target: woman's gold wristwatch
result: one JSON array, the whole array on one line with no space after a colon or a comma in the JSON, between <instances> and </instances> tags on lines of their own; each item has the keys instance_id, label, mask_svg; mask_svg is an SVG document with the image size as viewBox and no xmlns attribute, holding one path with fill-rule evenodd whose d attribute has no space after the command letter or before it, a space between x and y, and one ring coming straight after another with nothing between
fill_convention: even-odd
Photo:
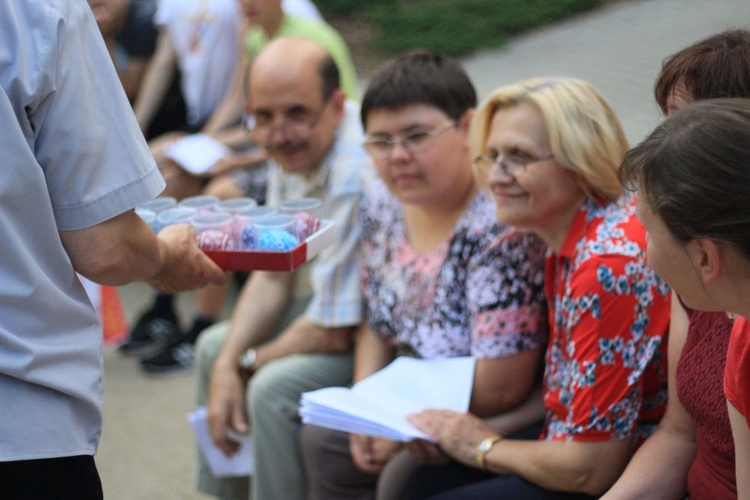
<instances>
[{"instance_id":1,"label":"woman's gold wristwatch","mask_svg":"<svg viewBox=\"0 0 750 500\"><path fill-rule=\"evenodd\" d=\"M486 460L486 456L496 443L502 439L502 436L497 435L488 437L481 441L477 447L475 456L478 465L481 470L486 471L488 470Z\"/></svg>"}]
</instances>

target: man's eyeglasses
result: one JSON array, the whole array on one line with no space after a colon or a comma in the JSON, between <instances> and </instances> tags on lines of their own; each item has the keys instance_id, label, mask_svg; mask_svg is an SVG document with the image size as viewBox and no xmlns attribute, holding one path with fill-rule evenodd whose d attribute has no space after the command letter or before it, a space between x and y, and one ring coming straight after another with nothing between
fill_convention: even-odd
<instances>
[{"instance_id":1,"label":"man's eyeglasses","mask_svg":"<svg viewBox=\"0 0 750 500\"><path fill-rule=\"evenodd\" d=\"M308 110L294 108L287 112L279 125L273 126L274 118L263 116L259 117L250 113L246 113L243 119L243 124L245 131L255 139L260 144L264 146L270 146L270 140L277 130L285 139L297 139L301 137L305 137L319 122L325 110L325 103L323 108L316 113L312 113Z\"/></svg>"},{"instance_id":2,"label":"man's eyeglasses","mask_svg":"<svg viewBox=\"0 0 750 500\"><path fill-rule=\"evenodd\" d=\"M371 138L365 141L363 145L368 154L377 159L387 159L391 154L394 146L398 144L411 154L418 154L428 149L431 143L431 139L435 137L451 127L455 126L455 122L449 121L431 130L414 132L406 135L393 137L389 139L383 138Z\"/></svg>"},{"instance_id":3,"label":"man's eyeglasses","mask_svg":"<svg viewBox=\"0 0 750 500\"><path fill-rule=\"evenodd\" d=\"M497 165L502 169L505 174L514 178L523 173L528 165L549 160L554 158L553 154L546 155L541 157L530 157L524 154L512 154L506 155L499 159L496 153L495 155L482 155L476 156L473 160L474 164L480 172L488 172L493 166Z\"/></svg>"}]
</instances>

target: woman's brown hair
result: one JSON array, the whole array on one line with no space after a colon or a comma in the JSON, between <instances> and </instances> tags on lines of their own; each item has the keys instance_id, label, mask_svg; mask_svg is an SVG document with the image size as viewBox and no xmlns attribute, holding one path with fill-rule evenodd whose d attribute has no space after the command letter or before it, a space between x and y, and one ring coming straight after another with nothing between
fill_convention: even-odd
<instances>
[{"instance_id":1,"label":"woman's brown hair","mask_svg":"<svg viewBox=\"0 0 750 500\"><path fill-rule=\"evenodd\" d=\"M668 98L677 86L683 84L690 101L727 97L750 97L750 31L737 29L719 33L683 49L664 60L661 71L656 82L654 91L656 100L662 110L666 115Z\"/></svg>"},{"instance_id":2,"label":"woman's brown hair","mask_svg":"<svg viewBox=\"0 0 750 500\"><path fill-rule=\"evenodd\" d=\"M730 243L750 260L750 99L733 98L706 100L687 105L661 124L642 142L627 153L618 171L619 180L630 190L638 190L638 194L662 221L677 240L686 243L693 239L702 237Z\"/></svg>"}]
</instances>

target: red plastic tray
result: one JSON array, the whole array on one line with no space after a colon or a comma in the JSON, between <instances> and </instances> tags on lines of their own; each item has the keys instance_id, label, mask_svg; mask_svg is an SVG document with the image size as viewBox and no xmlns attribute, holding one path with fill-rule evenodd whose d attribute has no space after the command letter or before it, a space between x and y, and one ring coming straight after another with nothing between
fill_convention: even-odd
<instances>
[{"instance_id":1,"label":"red plastic tray","mask_svg":"<svg viewBox=\"0 0 750 500\"><path fill-rule=\"evenodd\" d=\"M286 252L251 251L232 251L204 250L206 254L224 270L233 271L250 271L255 270L278 271L292 271L313 258L323 249L332 243L336 237L333 230L334 220L322 220L320 229L290 251Z\"/></svg>"}]
</instances>

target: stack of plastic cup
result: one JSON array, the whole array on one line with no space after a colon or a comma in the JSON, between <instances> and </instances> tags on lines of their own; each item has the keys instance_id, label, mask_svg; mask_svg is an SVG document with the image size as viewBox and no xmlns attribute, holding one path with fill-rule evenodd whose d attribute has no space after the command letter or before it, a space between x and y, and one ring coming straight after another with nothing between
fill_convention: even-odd
<instances>
[{"instance_id":1,"label":"stack of plastic cup","mask_svg":"<svg viewBox=\"0 0 750 500\"><path fill-rule=\"evenodd\" d=\"M300 241L304 240L319 229L321 224L321 219L323 215L323 208L322 203L319 199L313 198L299 198L301 199L289 200L281 203L279 206L281 213L292 215L295 219L295 225L293 233Z\"/></svg>"}]
</instances>

